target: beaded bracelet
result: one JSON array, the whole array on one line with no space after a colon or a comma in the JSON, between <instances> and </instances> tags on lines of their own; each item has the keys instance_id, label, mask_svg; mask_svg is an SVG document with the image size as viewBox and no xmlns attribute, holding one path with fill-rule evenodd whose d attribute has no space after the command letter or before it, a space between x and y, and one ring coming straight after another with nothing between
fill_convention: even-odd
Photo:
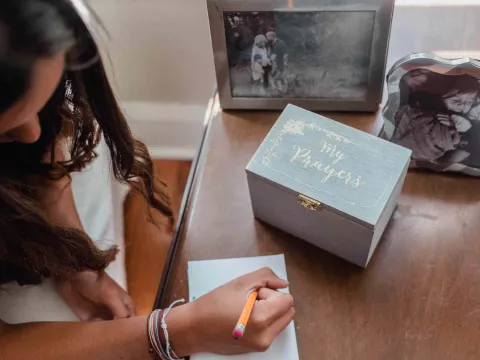
<instances>
[{"instance_id":1,"label":"beaded bracelet","mask_svg":"<svg viewBox=\"0 0 480 360\"><path fill-rule=\"evenodd\" d=\"M147 331L149 338L151 347L149 349L150 354L154 360L180 360L173 350L169 340L169 335L166 320L167 315L176 304L185 302L185 300L178 300L173 303L165 310L155 310L147 317ZM162 346L162 340L159 328L159 323L163 331L165 346L165 350Z\"/></svg>"},{"instance_id":2,"label":"beaded bracelet","mask_svg":"<svg viewBox=\"0 0 480 360\"><path fill-rule=\"evenodd\" d=\"M162 329L163 329L165 340L165 348L168 360L174 360L178 359L171 346L169 340L169 336L166 322L166 318L171 309L177 304L184 303L185 301L183 298L172 303L163 313L161 324Z\"/></svg>"},{"instance_id":3,"label":"beaded bracelet","mask_svg":"<svg viewBox=\"0 0 480 360\"><path fill-rule=\"evenodd\" d=\"M158 312L161 312L161 310L156 310L150 314L147 319L147 333L149 337L150 346L149 348L149 352L153 360L168 360L162 353L161 343L155 336L155 327L159 327L154 324L156 323L155 319Z\"/></svg>"}]
</instances>

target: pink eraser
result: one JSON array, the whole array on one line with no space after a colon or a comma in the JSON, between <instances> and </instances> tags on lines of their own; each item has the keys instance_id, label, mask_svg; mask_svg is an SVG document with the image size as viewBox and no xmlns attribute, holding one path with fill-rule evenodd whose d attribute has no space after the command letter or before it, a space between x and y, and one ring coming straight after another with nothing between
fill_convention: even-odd
<instances>
[{"instance_id":1,"label":"pink eraser","mask_svg":"<svg viewBox=\"0 0 480 360\"><path fill-rule=\"evenodd\" d=\"M241 338L244 334L244 327L240 324L236 326L233 332L233 337L237 339Z\"/></svg>"}]
</instances>

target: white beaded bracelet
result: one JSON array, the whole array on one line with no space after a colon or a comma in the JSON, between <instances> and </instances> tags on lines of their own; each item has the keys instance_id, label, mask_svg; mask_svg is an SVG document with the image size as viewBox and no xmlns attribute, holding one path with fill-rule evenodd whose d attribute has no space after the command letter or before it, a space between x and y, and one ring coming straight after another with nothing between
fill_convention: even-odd
<instances>
[{"instance_id":1,"label":"white beaded bracelet","mask_svg":"<svg viewBox=\"0 0 480 360\"><path fill-rule=\"evenodd\" d=\"M179 360L172 348L172 347L169 341L169 335L167 326L166 322L166 318L171 309L176 305L185 302L185 299L181 299L172 303L163 313L162 319L161 322L161 326L163 330L165 339L165 352L168 358L168 360Z\"/></svg>"},{"instance_id":2,"label":"white beaded bracelet","mask_svg":"<svg viewBox=\"0 0 480 360\"><path fill-rule=\"evenodd\" d=\"M183 360L178 357L173 350L171 345L169 341L169 337L168 330L166 322L166 317L172 308L177 304L186 302L182 299L176 301L169 306L166 310L156 310L149 315L147 322L147 331L149 336L151 347L149 351L153 358L155 358L155 354L162 360ZM162 348L162 343L159 332L159 328L160 327L162 328L165 340L165 349ZM161 324L159 327L159 323Z\"/></svg>"},{"instance_id":3,"label":"white beaded bracelet","mask_svg":"<svg viewBox=\"0 0 480 360\"><path fill-rule=\"evenodd\" d=\"M147 321L147 331L149 338L150 343L149 352L153 360L168 360L163 353L163 349L161 347L161 342L158 336L158 322L157 318L158 314L162 310L155 310L148 316Z\"/></svg>"}]
</instances>

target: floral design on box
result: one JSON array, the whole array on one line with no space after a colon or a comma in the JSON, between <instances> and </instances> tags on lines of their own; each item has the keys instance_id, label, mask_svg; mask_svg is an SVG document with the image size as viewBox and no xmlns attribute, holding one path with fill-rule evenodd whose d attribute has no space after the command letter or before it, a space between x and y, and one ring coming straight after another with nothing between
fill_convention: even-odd
<instances>
[{"instance_id":1,"label":"floral design on box","mask_svg":"<svg viewBox=\"0 0 480 360\"><path fill-rule=\"evenodd\" d=\"M265 150L265 154L262 160L263 165L269 166L271 162L271 157L276 157L275 150L281 143L284 135L304 135L305 130L312 130L324 133L329 139L348 144L356 145L353 141L349 139L330 130L325 129L321 127L314 123L307 123L303 120L295 120L291 119L284 123L283 128L279 131L277 136L270 140L270 142L272 145Z\"/></svg>"}]
</instances>

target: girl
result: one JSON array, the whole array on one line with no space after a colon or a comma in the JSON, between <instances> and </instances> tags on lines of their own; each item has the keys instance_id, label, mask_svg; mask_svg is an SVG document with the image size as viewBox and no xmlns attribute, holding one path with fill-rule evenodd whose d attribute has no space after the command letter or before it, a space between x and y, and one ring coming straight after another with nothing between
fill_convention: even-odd
<instances>
[{"instance_id":1,"label":"girl","mask_svg":"<svg viewBox=\"0 0 480 360\"><path fill-rule=\"evenodd\" d=\"M476 79L468 75L444 75L422 69L409 72L403 76L400 85L402 105L395 115L396 127L392 141L409 148L413 151L413 160L442 163L455 163L464 161L470 154L462 149L461 141L472 126L469 120L469 114L478 100L480 86Z\"/></svg>"},{"instance_id":2,"label":"girl","mask_svg":"<svg viewBox=\"0 0 480 360\"><path fill-rule=\"evenodd\" d=\"M262 89L263 91L262 85L263 81L264 71L262 64L262 56L259 54L255 54L253 58L252 69L252 85L255 93L262 94Z\"/></svg>"},{"instance_id":3,"label":"girl","mask_svg":"<svg viewBox=\"0 0 480 360\"><path fill-rule=\"evenodd\" d=\"M271 63L268 52L267 45L267 40L265 35L260 34L255 37L254 44L252 50L251 62L252 70L255 74L257 64L261 64L263 71L263 78L262 82L265 90L267 90L269 85L270 79L270 75L272 68Z\"/></svg>"},{"instance_id":4,"label":"girl","mask_svg":"<svg viewBox=\"0 0 480 360\"><path fill-rule=\"evenodd\" d=\"M0 5L0 284L40 285L47 280L55 281L61 294L81 320L115 320L91 322L65 322L8 324L0 319L0 351L2 359L28 359L34 354L39 360L62 359L146 359L163 355L159 349L167 346L165 338L148 336L147 327L160 332L160 320L155 317L137 317L130 297L103 271L115 257L117 248L99 249L84 231L73 201L69 173L81 170L95 158L95 150L102 137L107 145L111 160L111 169L116 179L141 191L150 205L167 216L172 216L162 184L155 182L152 170L152 162L144 145L133 138L108 82L97 48L88 29L70 0L1 0ZM266 349L292 319L294 313L292 297L274 290L288 285L267 268L240 278L187 305L174 307L166 319L170 342L176 355L182 357L198 352L233 354ZM242 310L245 298L252 289L259 289L259 300L254 310L246 337L239 342L232 339L231 332ZM36 301L49 301L47 296Z\"/></svg>"}]
</instances>

